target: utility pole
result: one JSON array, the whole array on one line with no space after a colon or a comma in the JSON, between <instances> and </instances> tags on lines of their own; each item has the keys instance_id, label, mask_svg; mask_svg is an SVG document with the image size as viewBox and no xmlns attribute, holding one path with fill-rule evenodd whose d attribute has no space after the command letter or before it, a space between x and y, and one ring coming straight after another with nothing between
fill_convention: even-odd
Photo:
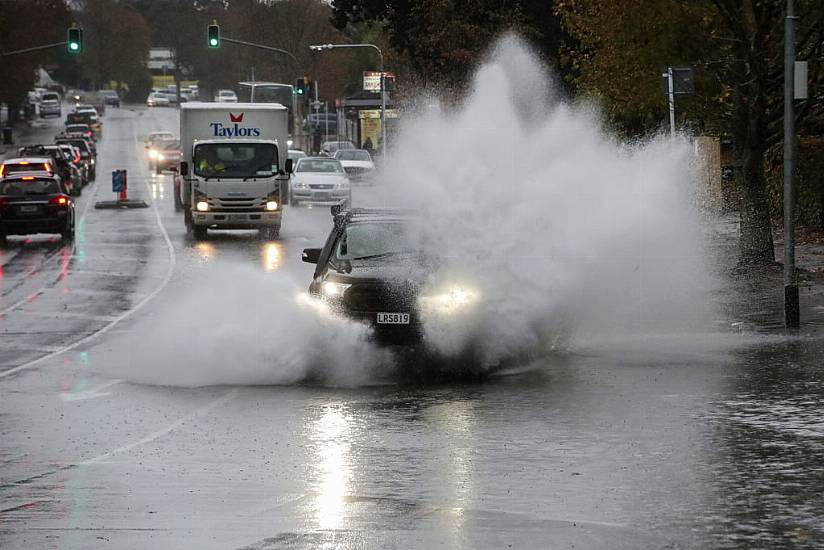
<instances>
[{"instance_id":1,"label":"utility pole","mask_svg":"<svg viewBox=\"0 0 824 550\"><path fill-rule=\"evenodd\" d=\"M795 17L793 0L787 0L785 29L784 113L784 262L783 277L785 301L785 327L793 330L800 326L799 292L796 280L795 261L794 210L795 200L794 175L795 163L795 140L794 101L795 91L794 87L795 55Z\"/></svg>"},{"instance_id":2,"label":"utility pole","mask_svg":"<svg viewBox=\"0 0 824 550\"><path fill-rule=\"evenodd\" d=\"M669 115L670 117L671 137L675 135L676 128L675 111L675 88L673 78L673 69L670 65L667 72L668 84Z\"/></svg>"}]
</instances>

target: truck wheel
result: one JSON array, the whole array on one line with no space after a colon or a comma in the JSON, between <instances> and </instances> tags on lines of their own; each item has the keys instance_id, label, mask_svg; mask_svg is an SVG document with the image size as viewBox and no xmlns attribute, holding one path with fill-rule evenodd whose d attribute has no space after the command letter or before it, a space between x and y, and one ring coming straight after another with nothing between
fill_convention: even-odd
<instances>
[{"instance_id":1,"label":"truck wheel","mask_svg":"<svg viewBox=\"0 0 824 550\"><path fill-rule=\"evenodd\" d=\"M276 226L267 226L259 229L259 237L263 240L276 240L279 235L279 231L280 227Z\"/></svg>"},{"instance_id":2,"label":"truck wheel","mask_svg":"<svg viewBox=\"0 0 824 550\"><path fill-rule=\"evenodd\" d=\"M193 226L193 231L192 231L194 239L198 241L207 239L207 228L204 226Z\"/></svg>"},{"instance_id":3,"label":"truck wheel","mask_svg":"<svg viewBox=\"0 0 824 550\"><path fill-rule=\"evenodd\" d=\"M174 210L177 212L183 210L183 205L178 194L176 193L175 192L174 201Z\"/></svg>"}]
</instances>

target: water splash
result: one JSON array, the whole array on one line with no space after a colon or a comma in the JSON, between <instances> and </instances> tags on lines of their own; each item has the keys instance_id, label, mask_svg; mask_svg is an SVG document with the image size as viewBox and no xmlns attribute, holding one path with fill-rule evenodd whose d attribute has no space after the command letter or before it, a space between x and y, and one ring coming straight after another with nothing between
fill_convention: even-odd
<instances>
[{"instance_id":1,"label":"water splash","mask_svg":"<svg viewBox=\"0 0 824 550\"><path fill-rule=\"evenodd\" d=\"M484 296L471 324L452 331L432 319L427 324L428 342L444 352L455 353L470 341L482 347L483 362L494 364L509 354L556 345L560 334L567 346L618 335L668 334L705 329L714 317L709 296L717 284L708 271L699 214L694 205L694 151L685 138L656 137L640 143L621 143L604 126L595 107L559 101L551 75L522 42L511 35L500 41L475 76L471 94L455 109L424 98L415 114L407 113L384 174L387 189L382 201L408 205L427 214L416 231L423 246L443 263L433 279L443 281L458 272Z\"/></svg>"}]
</instances>

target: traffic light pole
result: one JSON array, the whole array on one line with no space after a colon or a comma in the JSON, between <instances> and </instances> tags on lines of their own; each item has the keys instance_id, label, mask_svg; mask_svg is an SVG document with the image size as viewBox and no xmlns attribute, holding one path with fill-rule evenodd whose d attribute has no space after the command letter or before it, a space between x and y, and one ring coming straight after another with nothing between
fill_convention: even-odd
<instances>
[{"instance_id":1,"label":"traffic light pole","mask_svg":"<svg viewBox=\"0 0 824 550\"><path fill-rule=\"evenodd\" d=\"M39 46L23 49L0 53L0 57L1 56L5 57L14 55L27 53L53 48L53 47L64 46L68 44L68 41L64 41L55 43Z\"/></svg>"},{"instance_id":2,"label":"traffic light pole","mask_svg":"<svg viewBox=\"0 0 824 550\"><path fill-rule=\"evenodd\" d=\"M297 68L300 69L300 64L296 57L291 52L282 49L260 44L229 38L225 36L221 36L220 40L227 42L256 48L281 53L291 58L294 62Z\"/></svg>"},{"instance_id":3,"label":"traffic light pole","mask_svg":"<svg viewBox=\"0 0 824 550\"><path fill-rule=\"evenodd\" d=\"M384 73L384 59L382 51L377 45L369 43L364 43L360 44L333 44L311 45L309 50L320 51L328 49L351 48L372 48L377 51L380 57L380 71L381 75L380 80L381 108L381 152L385 159L386 151L386 122L385 118L386 108L385 71Z\"/></svg>"}]
</instances>

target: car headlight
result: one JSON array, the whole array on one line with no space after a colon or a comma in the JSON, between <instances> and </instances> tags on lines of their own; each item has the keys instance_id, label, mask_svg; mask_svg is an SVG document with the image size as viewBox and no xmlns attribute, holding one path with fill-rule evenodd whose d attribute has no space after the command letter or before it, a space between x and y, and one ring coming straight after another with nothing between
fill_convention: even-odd
<instances>
[{"instance_id":1,"label":"car headlight","mask_svg":"<svg viewBox=\"0 0 824 550\"><path fill-rule=\"evenodd\" d=\"M272 200L266 202L266 210L271 211L277 210L278 204L276 201Z\"/></svg>"},{"instance_id":2,"label":"car headlight","mask_svg":"<svg viewBox=\"0 0 824 550\"><path fill-rule=\"evenodd\" d=\"M309 186L305 183L294 179L293 184L293 188L298 189L305 189Z\"/></svg>"},{"instance_id":3,"label":"car headlight","mask_svg":"<svg viewBox=\"0 0 824 550\"><path fill-rule=\"evenodd\" d=\"M442 292L434 294L421 296L419 299L422 310L444 314L448 314L460 311L469 307L478 301L480 295L477 291L461 286L449 287Z\"/></svg>"},{"instance_id":4,"label":"car headlight","mask_svg":"<svg viewBox=\"0 0 824 550\"><path fill-rule=\"evenodd\" d=\"M150 149L148 153L148 155L150 159L154 159L158 157L158 151L154 149Z\"/></svg>"},{"instance_id":5,"label":"car headlight","mask_svg":"<svg viewBox=\"0 0 824 550\"><path fill-rule=\"evenodd\" d=\"M205 201L200 201L196 203L196 207L197 211L204 212L208 211L209 207L208 208L208 203Z\"/></svg>"},{"instance_id":6,"label":"car headlight","mask_svg":"<svg viewBox=\"0 0 824 550\"><path fill-rule=\"evenodd\" d=\"M157 156L157 160L161 160L159 161L165 160L165 156L161 153L158 153Z\"/></svg>"},{"instance_id":7,"label":"car headlight","mask_svg":"<svg viewBox=\"0 0 824 550\"><path fill-rule=\"evenodd\" d=\"M351 284L335 282L333 281L325 281L322 286L322 293L324 297L329 298L338 298L342 297L344 293L351 285Z\"/></svg>"}]
</instances>

